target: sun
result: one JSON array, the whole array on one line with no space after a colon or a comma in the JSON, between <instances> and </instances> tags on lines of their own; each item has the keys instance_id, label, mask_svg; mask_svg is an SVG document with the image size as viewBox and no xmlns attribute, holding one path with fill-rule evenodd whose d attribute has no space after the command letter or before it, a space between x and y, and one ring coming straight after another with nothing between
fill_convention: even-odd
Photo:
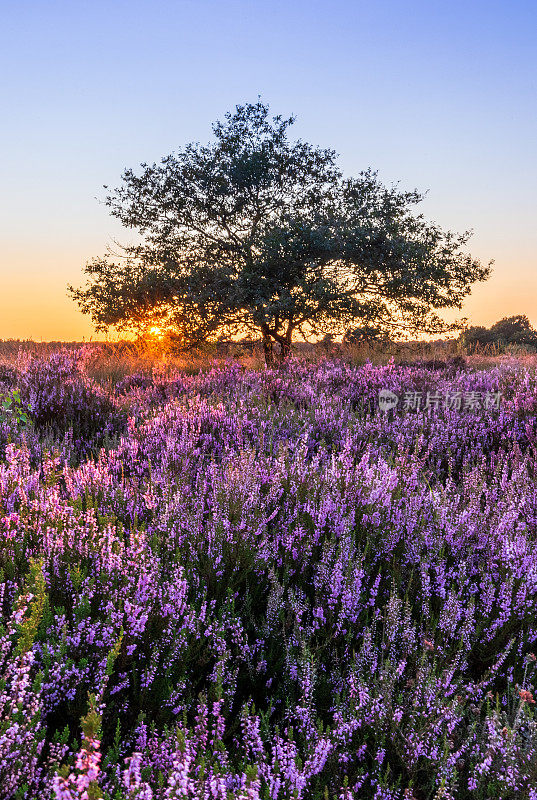
<instances>
[{"instance_id":1,"label":"sun","mask_svg":"<svg viewBox=\"0 0 537 800\"><path fill-rule=\"evenodd\" d=\"M159 339L163 337L164 334L161 328L157 326L154 326L149 329L149 333L154 337Z\"/></svg>"}]
</instances>

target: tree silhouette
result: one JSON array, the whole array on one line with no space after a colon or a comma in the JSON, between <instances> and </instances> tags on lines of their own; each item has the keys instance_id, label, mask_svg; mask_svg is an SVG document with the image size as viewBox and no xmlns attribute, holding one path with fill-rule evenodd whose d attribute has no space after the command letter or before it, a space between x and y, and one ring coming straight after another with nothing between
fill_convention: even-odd
<instances>
[{"instance_id":1,"label":"tree silhouette","mask_svg":"<svg viewBox=\"0 0 537 800\"><path fill-rule=\"evenodd\" d=\"M149 325L176 332L187 345L252 332L262 336L267 363L273 360L273 345L277 345L282 358L289 354L293 338L317 338L325 334L341 335L351 327L374 328L392 336L420 332L437 333L452 329L437 316L440 309L459 308L474 282L487 279L490 270L464 252L470 234L446 232L413 211L423 195L384 186L371 169L355 178L345 178L339 169L334 151L289 139L288 132L295 118L270 117L268 106L260 102L240 106L213 125L214 140L208 145L192 144L150 166L144 163L139 173L126 169L120 187L110 192L106 201L113 215L139 234L140 242L86 264L86 287L69 289L84 313L90 313L97 328L133 329Z\"/></svg>"}]
</instances>

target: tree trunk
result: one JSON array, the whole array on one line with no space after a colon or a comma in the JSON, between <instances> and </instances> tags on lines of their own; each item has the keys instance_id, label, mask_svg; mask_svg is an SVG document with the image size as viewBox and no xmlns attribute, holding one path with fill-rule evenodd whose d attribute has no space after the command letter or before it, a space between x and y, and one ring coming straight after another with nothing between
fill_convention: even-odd
<instances>
[{"instance_id":1,"label":"tree trunk","mask_svg":"<svg viewBox=\"0 0 537 800\"><path fill-rule=\"evenodd\" d=\"M280 359L283 363L291 354L291 343L286 336L280 343L281 350L280 355Z\"/></svg>"},{"instance_id":2,"label":"tree trunk","mask_svg":"<svg viewBox=\"0 0 537 800\"><path fill-rule=\"evenodd\" d=\"M274 363L273 341L269 333L263 331L263 347L266 367L272 367Z\"/></svg>"},{"instance_id":3,"label":"tree trunk","mask_svg":"<svg viewBox=\"0 0 537 800\"><path fill-rule=\"evenodd\" d=\"M276 360L276 354L274 351L274 345L276 341L279 346L279 351L277 354L279 364L283 363L291 354L291 346L293 329L290 324L284 335L280 334L275 331L271 332L268 326L262 326L263 341L263 345L266 365L272 367Z\"/></svg>"},{"instance_id":4,"label":"tree trunk","mask_svg":"<svg viewBox=\"0 0 537 800\"><path fill-rule=\"evenodd\" d=\"M277 338L281 348L280 353L280 360L282 364L285 360L291 355L291 348L293 329L291 322L289 322L286 332L283 336L278 336Z\"/></svg>"}]
</instances>

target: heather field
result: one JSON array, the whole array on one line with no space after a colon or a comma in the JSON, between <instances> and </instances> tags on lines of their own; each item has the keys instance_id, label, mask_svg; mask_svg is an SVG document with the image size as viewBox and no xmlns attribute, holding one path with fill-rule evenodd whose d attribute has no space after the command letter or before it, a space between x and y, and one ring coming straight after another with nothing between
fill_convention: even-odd
<instances>
[{"instance_id":1,"label":"heather field","mask_svg":"<svg viewBox=\"0 0 537 800\"><path fill-rule=\"evenodd\" d=\"M189 372L157 366L113 376L99 372L91 349L38 355L24 353L0 365L0 588L0 798L145 800L171 798L266 800L408 800L537 798L537 659L537 495L535 485L537 432L537 376L533 363L512 359L482 365L463 359L424 364L352 366L341 361L290 361L279 370L248 369L231 362ZM381 391L393 405L385 411L378 407Z\"/></svg>"}]
</instances>

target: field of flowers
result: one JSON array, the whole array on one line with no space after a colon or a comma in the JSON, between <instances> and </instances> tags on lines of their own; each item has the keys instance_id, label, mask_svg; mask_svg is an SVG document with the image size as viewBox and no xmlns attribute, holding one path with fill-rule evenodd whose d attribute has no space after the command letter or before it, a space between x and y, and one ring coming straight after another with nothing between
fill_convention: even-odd
<instances>
[{"instance_id":1,"label":"field of flowers","mask_svg":"<svg viewBox=\"0 0 537 800\"><path fill-rule=\"evenodd\" d=\"M232 363L192 375L155 370L129 375L113 385L92 380L83 351L36 358L28 355L0 368L0 798L39 800L166 798L297 800L488 798L537 798L537 684L537 378L533 369L515 361L479 371L463 363L374 367L291 361L281 370L246 370ZM394 409L380 411L377 397L388 389L400 399Z\"/></svg>"}]
</instances>

